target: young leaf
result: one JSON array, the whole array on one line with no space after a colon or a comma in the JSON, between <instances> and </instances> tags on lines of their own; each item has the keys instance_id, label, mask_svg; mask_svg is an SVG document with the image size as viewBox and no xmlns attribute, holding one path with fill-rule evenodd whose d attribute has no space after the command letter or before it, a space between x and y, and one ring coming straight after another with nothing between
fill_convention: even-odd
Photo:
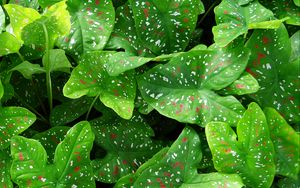
<instances>
[{"instance_id":1,"label":"young leaf","mask_svg":"<svg viewBox=\"0 0 300 188\"><path fill-rule=\"evenodd\" d=\"M138 82L139 88L143 97L146 101L150 105L163 115L177 120L181 122L194 123L203 126L212 120L227 121L233 126L241 116L245 108L232 96L222 97L214 93L214 90L218 90L227 86L237 79L243 71L247 63L249 56L249 50L238 48L229 52L213 50L191 51L175 57L168 63L164 65L160 65L155 67L138 78Z\"/></svg>"},{"instance_id":2,"label":"young leaf","mask_svg":"<svg viewBox=\"0 0 300 188\"><path fill-rule=\"evenodd\" d=\"M260 88L258 83L256 79L249 73L248 72L244 72L239 79L236 80L231 84L217 93L220 93L226 95L243 95L247 94L256 93L259 89Z\"/></svg>"},{"instance_id":3,"label":"young leaf","mask_svg":"<svg viewBox=\"0 0 300 188\"><path fill-rule=\"evenodd\" d=\"M297 179L300 168L299 152L300 150L300 142L299 144L300 136L295 131L275 109L270 108L266 108L264 111L268 122L270 133L271 138L274 145L275 150L275 154L276 170L277 174Z\"/></svg>"},{"instance_id":4,"label":"young leaf","mask_svg":"<svg viewBox=\"0 0 300 188\"><path fill-rule=\"evenodd\" d=\"M148 48L156 54L164 54L176 52L183 51L188 44L191 35L196 25L197 21L198 15L204 12L204 7L201 1L197 0L183 0L179 2L175 1L176 0L160 1L149 0L146 2L139 0L129 0L131 5L135 22L137 33L139 37Z\"/></svg>"},{"instance_id":5,"label":"young leaf","mask_svg":"<svg viewBox=\"0 0 300 188\"><path fill-rule=\"evenodd\" d=\"M65 72L69 73L70 72L70 68L72 67L68 59L65 54L65 51L60 49L52 49L50 50L49 51L49 62L48 60L49 66L49 70L50 72L57 71ZM46 59L47 55L46 53L43 57L43 64L45 68L46 66Z\"/></svg>"},{"instance_id":6,"label":"young leaf","mask_svg":"<svg viewBox=\"0 0 300 188\"><path fill-rule=\"evenodd\" d=\"M14 4L8 4L4 5L4 7L6 10L10 18L10 23L13 29L13 32L17 39L21 40L21 33L24 27L27 25L40 18L41 16L37 11L31 8L25 8L25 7Z\"/></svg>"},{"instance_id":7,"label":"young leaf","mask_svg":"<svg viewBox=\"0 0 300 188\"><path fill-rule=\"evenodd\" d=\"M73 99L78 98L85 95L90 96L99 96L100 100L108 107L113 109L120 116L125 119L130 119L132 115L134 106L134 102L136 91L136 83L134 77L135 72L130 71L117 77L110 77L106 71L104 65L108 60L108 58L114 53L110 52L92 52L94 53L89 53L84 56L79 63L79 64L73 71L70 78L64 87L63 92L65 96Z\"/></svg>"},{"instance_id":8,"label":"young leaf","mask_svg":"<svg viewBox=\"0 0 300 188\"><path fill-rule=\"evenodd\" d=\"M150 158L161 148L161 145L150 138L154 136L154 133L150 126L146 124L140 115L135 115L129 120L125 120L120 118L108 119L104 116L95 120L91 121L95 135L95 143L106 150L107 154L104 158L92 160L92 165L94 169L94 175L98 181L109 183L113 183L125 175L135 172L140 165Z\"/></svg>"},{"instance_id":9,"label":"young leaf","mask_svg":"<svg viewBox=\"0 0 300 188\"><path fill-rule=\"evenodd\" d=\"M6 55L13 53L17 53L21 47L22 45L21 41L19 41L16 37L11 34L7 32L2 32L4 33L0 33L0 44L1 42L0 49L0 57Z\"/></svg>"},{"instance_id":10,"label":"young leaf","mask_svg":"<svg viewBox=\"0 0 300 188\"><path fill-rule=\"evenodd\" d=\"M4 188L13 188L13 184L10 177L10 174L11 160L8 154L7 155L4 151L0 150L0 186Z\"/></svg>"},{"instance_id":11,"label":"young leaf","mask_svg":"<svg viewBox=\"0 0 300 188\"><path fill-rule=\"evenodd\" d=\"M214 39L218 46L224 47L239 36L248 32L249 26L252 23L252 28L254 27L253 23L257 23L261 22L268 21L273 17L273 13L269 10L264 7L257 1L252 2L245 6L239 5L238 1L232 0L223 0L220 5L219 5L214 9L217 25L212 30L214 35ZM268 22L266 22L266 26L262 28L268 28L269 26Z\"/></svg>"},{"instance_id":12,"label":"young leaf","mask_svg":"<svg viewBox=\"0 0 300 188\"><path fill-rule=\"evenodd\" d=\"M84 53L92 51L102 50L107 42L112 31L114 26L115 18L115 13L113 5L111 0L82 1L80 0L72 0L67 2L68 7L71 17L71 23L72 25L70 34L63 37L58 41L58 46L75 56L79 56Z\"/></svg>"},{"instance_id":13,"label":"young leaf","mask_svg":"<svg viewBox=\"0 0 300 188\"><path fill-rule=\"evenodd\" d=\"M45 73L45 69L43 68L38 64L33 64L27 61L25 61L23 62L12 69L10 70L14 71L18 71L27 79L32 79L32 75L34 74L38 74Z\"/></svg>"},{"instance_id":14,"label":"young leaf","mask_svg":"<svg viewBox=\"0 0 300 188\"><path fill-rule=\"evenodd\" d=\"M300 30L297 31L297 32L292 35L290 39L292 48L290 60L290 62L296 61L300 56Z\"/></svg>"},{"instance_id":15,"label":"young leaf","mask_svg":"<svg viewBox=\"0 0 300 188\"><path fill-rule=\"evenodd\" d=\"M260 188L259 187L267 188L271 186L275 174L274 153L273 145L269 134L268 125L264 114L260 108L256 103L251 103L245 113L243 117L239 122L237 126L237 136L227 123L219 122L212 122L208 123L205 129L207 140L213 156L213 160L216 171L217 170L224 173L238 173L242 178L244 183L248 186ZM236 139L238 134L238 140Z\"/></svg>"},{"instance_id":16,"label":"young leaf","mask_svg":"<svg viewBox=\"0 0 300 188\"><path fill-rule=\"evenodd\" d=\"M248 66L246 70L256 78L260 86L261 86L259 91L251 96L260 103L262 107L272 107L279 111L289 122L300 122L300 112L299 108L300 104L300 93L298 92L300 75L299 66L300 61L299 59L289 63L291 51L291 43L286 28L282 25L278 30L255 30L246 45L252 51Z\"/></svg>"},{"instance_id":17,"label":"young leaf","mask_svg":"<svg viewBox=\"0 0 300 188\"><path fill-rule=\"evenodd\" d=\"M10 146L10 138L21 133L34 123L35 119L36 121L36 116L32 113L26 109L21 107L0 107L0 149L4 149Z\"/></svg>"},{"instance_id":18,"label":"young leaf","mask_svg":"<svg viewBox=\"0 0 300 188\"><path fill-rule=\"evenodd\" d=\"M11 149L11 154L13 158L11 172L12 180L20 186L27 185L27 187L42 187L46 186L53 187L95 187L95 183L92 177L92 170L90 164L89 154L91 150L94 138L94 136L88 122L80 122L69 130L65 138L57 147L55 152L54 163L50 165L47 164L47 154L41 143L35 140L19 136L15 136L12 140Z\"/></svg>"}]
</instances>

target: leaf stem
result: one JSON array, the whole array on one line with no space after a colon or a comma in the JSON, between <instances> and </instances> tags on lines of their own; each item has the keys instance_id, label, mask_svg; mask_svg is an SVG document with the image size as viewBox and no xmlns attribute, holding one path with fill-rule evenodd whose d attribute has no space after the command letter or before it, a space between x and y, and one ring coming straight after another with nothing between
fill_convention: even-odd
<instances>
[{"instance_id":1,"label":"leaf stem","mask_svg":"<svg viewBox=\"0 0 300 188\"><path fill-rule=\"evenodd\" d=\"M24 58L22 54L18 51L19 52L16 52L21 60L22 60L23 63L25 59Z\"/></svg>"},{"instance_id":2,"label":"leaf stem","mask_svg":"<svg viewBox=\"0 0 300 188\"><path fill-rule=\"evenodd\" d=\"M199 26L204 20L210 12L215 6L218 2L219 4L219 1L214 1L212 4L202 17L198 23Z\"/></svg>"},{"instance_id":3,"label":"leaf stem","mask_svg":"<svg viewBox=\"0 0 300 188\"><path fill-rule=\"evenodd\" d=\"M94 99L92 102L86 115L86 120L88 120L90 113L95 103L99 97L100 94L98 94Z\"/></svg>"}]
</instances>

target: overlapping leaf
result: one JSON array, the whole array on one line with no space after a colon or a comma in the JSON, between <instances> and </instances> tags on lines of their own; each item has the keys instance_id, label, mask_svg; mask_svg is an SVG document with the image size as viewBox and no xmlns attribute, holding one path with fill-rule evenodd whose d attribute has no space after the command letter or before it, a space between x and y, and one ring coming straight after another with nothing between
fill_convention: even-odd
<instances>
[{"instance_id":1,"label":"overlapping leaf","mask_svg":"<svg viewBox=\"0 0 300 188\"><path fill-rule=\"evenodd\" d=\"M94 138L94 136L88 122L80 122L68 131L66 137L57 147L55 152L54 163L50 165L47 164L47 154L41 143L35 140L17 136L13 138L11 146L11 152L13 159L11 171L12 180L20 186L35 187L41 187L45 186L54 187L95 187L95 183L92 177L92 170L90 164L89 154L91 150Z\"/></svg>"},{"instance_id":2,"label":"overlapping leaf","mask_svg":"<svg viewBox=\"0 0 300 188\"><path fill-rule=\"evenodd\" d=\"M106 71L104 65L113 52L94 52L85 55L81 60L80 63L73 71L70 78L64 87L63 92L65 96L73 99L78 98L85 95L92 96L99 96L100 100L108 107L113 109L117 114L126 119L130 119L132 115L134 106L134 102L136 91L136 85L134 77L134 72L127 72L117 77L110 77Z\"/></svg>"},{"instance_id":3,"label":"overlapping leaf","mask_svg":"<svg viewBox=\"0 0 300 188\"><path fill-rule=\"evenodd\" d=\"M0 104L1 102L1 98L3 97L4 93L4 87L3 87L1 79L0 80Z\"/></svg>"},{"instance_id":4,"label":"overlapping leaf","mask_svg":"<svg viewBox=\"0 0 300 188\"><path fill-rule=\"evenodd\" d=\"M248 66L246 70L256 78L260 86L260 90L251 96L256 100L264 107L272 107L279 111L289 122L300 122L300 94L299 90L300 82L299 83L300 73L299 69L300 57L290 62L291 50L291 43L286 28L282 26L276 30L255 30L251 37L247 42L246 46L251 49L251 54Z\"/></svg>"},{"instance_id":5,"label":"overlapping leaf","mask_svg":"<svg viewBox=\"0 0 300 188\"><path fill-rule=\"evenodd\" d=\"M1 34L5 27L5 14L2 8L2 6L0 6L0 34Z\"/></svg>"},{"instance_id":6,"label":"overlapping leaf","mask_svg":"<svg viewBox=\"0 0 300 188\"><path fill-rule=\"evenodd\" d=\"M215 9L215 14L217 26L213 27L214 39L218 46L224 47L239 36L248 32L248 29L252 29L257 27L262 28L272 28L273 22L265 22L265 21L269 21L273 17L273 13L269 10L261 5L258 1L254 1L244 6L239 5L239 2L234 0L223 0ZM264 22L266 23L261 24L257 26L253 25L252 26L249 24L259 23Z\"/></svg>"},{"instance_id":7,"label":"overlapping leaf","mask_svg":"<svg viewBox=\"0 0 300 188\"><path fill-rule=\"evenodd\" d=\"M300 142L299 144L300 137L291 126L290 127L283 117L275 110L271 108L266 108L264 111L268 122L270 133L271 138L274 145L275 153L276 170L277 174L290 177L294 179L298 179L298 174L300 170Z\"/></svg>"},{"instance_id":8,"label":"overlapping leaf","mask_svg":"<svg viewBox=\"0 0 300 188\"><path fill-rule=\"evenodd\" d=\"M242 187L243 185L241 179L237 174L229 175L216 173L206 174L198 174L196 166L201 159L202 155L200 148L200 141L198 135L193 129L186 127L170 148L164 148L139 168L136 173L123 177L117 182L116 187L180 187L184 188L191 187L204 187L216 187L222 186Z\"/></svg>"},{"instance_id":9,"label":"overlapping leaf","mask_svg":"<svg viewBox=\"0 0 300 188\"><path fill-rule=\"evenodd\" d=\"M10 177L10 172L11 160L8 154L7 155L5 151L0 150L0 186L4 188L13 188L13 184Z\"/></svg>"},{"instance_id":10,"label":"overlapping leaf","mask_svg":"<svg viewBox=\"0 0 300 188\"><path fill-rule=\"evenodd\" d=\"M71 33L61 38L58 42L59 47L65 50L71 54L78 57L82 54L87 52L92 51L102 50L106 44L113 29L115 20L115 11L111 0L98 0L90 1L72 0L67 2L68 7L71 17Z\"/></svg>"},{"instance_id":11,"label":"overlapping leaf","mask_svg":"<svg viewBox=\"0 0 300 188\"><path fill-rule=\"evenodd\" d=\"M21 41L19 41L16 37L11 34L7 32L2 32L4 33L0 33L0 44L1 42L0 51L0 56L8 55L9 54L13 53L17 53L21 47L22 45Z\"/></svg>"},{"instance_id":12,"label":"overlapping leaf","mask_svg":"<svg viewBox=\"0 0 300 188\"><path fill-rule=\"evenodd\" d=\"M141 0L129 0L131 5L135 22L135 26L139 37L145 46L147 46L150 50L156 54L163 54L176 52L184 50L188 43L191 35L196 25L198 15L204 12L204 7L201 1L197 0L187 0L177 1L173 0L159 1L149 0L145 2Z\"/></svg>"},{"instance_id":13,"label":"overlapping leaf","mask_svg":"<svg viewBox=\"0 0 300 188\"><path fill-rule=\"evenodd\" d=\"M11 4L15 4L23 6L28 8L32 8L38 10L39 6L39 1L37 0L10 0L9 3Z\"/></svg>"},{"instance_id":14,"label":"overlapping leaf","mask_svg":"<svg viewBox=\"0 0 300 188\"><path fill-rule=\"evenodd\" d=\"M30 126L33 124L36 119L36 116L32 113L26 109L21 107L0 107L0 149L4 149L8 147L9 147L11 137L12 137L19 134L25 130Z\"/></svg>"},{"instance_id":15,"label":"overlapping leaf","mask_svg":"<svg viewBox=\"0 0 300 188\"><path fill-rule=\"evenodd\" d=\"M251 103L248 108L243 117L239 122L237 126L237 136L227 123L219 122L211 122L206 127L206 134L209 146L212 152L214 165L219 172L228 173L238 173L242 178L244 183L248 186L257 188L261 187L265 187L267 188L271 186L275 174L274 153L273 144L270 137L267 121L264 114L260 108L256 103Z\"/></svg>"},{"instance_id":16,"label":"overlapping leaf","mask_svg":"<svg viewBox=\"0 0 300 188\"><path fill-rule=\"evenodd\" d=\"M23 62L12 69L12 71L19 71L24 77L24 78L28 79L32 79L32 75L34 74L38 74L45 73L45 69L38 64L33 64L27 61L25 61Z\"/></svg>"},{"instance_id":17,"label":"overlapping leaf","mask_svg":"<svg viewBox=\"0 0 300 188\"><path fill-rule=\"evenodd\" d=\"M103 159L96 159L92 161L95 176L98 181L110 183L114 183L120 178L136 171L138 167L154 155L163 146L150 138L154 136L154 133L150 126L146 124L140 115L135 114L130 120L124 120L120 118L106 118L105 116L91 121L96 138L95 140L97 144L106 150L107 154Z\"/></svg>"},{"instance_id":18,"label":"overlapping leaf","mask_svg":"<svg viewBox=\"0 0 300 188\"><path fill-rule=\"evenodd\" d=\"M224 88L229 85L239 77L243 71L248 61L249 55L249 51L242 48L238 48L227 52L215 50L190 51L174 58L168 63L164 65L160 65L150 70L138 78L139 88L143 97L151 106L164 115L182 122L195 123L203 126L212 120L227 121L233 126L241 116L245 108L232 96L222 97L213 92Z\"/></svg>"}]
</instances>

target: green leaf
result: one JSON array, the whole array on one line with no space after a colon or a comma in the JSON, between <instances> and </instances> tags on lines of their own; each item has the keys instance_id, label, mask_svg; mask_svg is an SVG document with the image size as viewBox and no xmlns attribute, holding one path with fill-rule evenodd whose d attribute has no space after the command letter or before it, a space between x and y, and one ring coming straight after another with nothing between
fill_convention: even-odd
<instances>
[{"instance_id":1,"label":"green leaf","mask_svg":"<svg viewBox=\"0 0 300 188\"><path fill-rule=\"evenodd\" d=\"M300 183L299 178L300 180L299 176L297 180L290 178L284 178L280 180L279 179L278 186L280 188L298 188L300 185Z\"/></svg>"},{"instance_id":2,"label":"green leaf","mask_svg":"<svg viewBox=\"0 0 300 188\"><path fill-rule=\"evenodd\" d=\"M177 120L183 122L198 124L203 126L212 120L227 121L233 126L241 116L245 108L240 104L238 100L231 96L222 97L213 92L219 90L229 85L241 75L248 61L249 50L239 48L228 52L213 50L191 51L175 57L168 63L164 65L158 65L138 78L138 82L139 88L143 97L146 101L150 105L163 115Z\"/></svg>"},{"instance_id":3,"label":"green leaf","mask_svg":"<svg viewBox=\"0 0 300 188\"><path fill-rule=\"evenodd\" d=\"M33 136L33 139L39 141L46 150L48 155L48 161L52 163L54 158L55 152L57 145L63 141L65 137L67 132L70 128L71 127L63 126L56 126L44 132L38 133Z\"/></svg>"},{"instance_id":4,"label":"green leaf","mask_svg":"<svg viewBox=\"0 0 300 188\"><path fill-rule=\"evenodd\" d=\"M3 97L4 93L4 87L3 87L1 79L0 80L0 104L1 102L1 98Z\"/></svg>"},{"instance_id":5,"label":"green leaf","mask_svg":"<svg viewBox=\"0 0 300 188\"><path fill-rule=\"evenodd\" d=\"M221 122L210 122L205 129L207 140L213 156L213 160L215 169L223 173L237 173L242 177L243 181L247 186L254 187L264 187L269 188L273 181L275 173L274 154L274 150L272 142L270 138L267 121L264 114L260 108L256 103L251 103L248 108L243 117L239 122L237 126L237 134L230 128L229 124Z\"/></svg>"},{"instance_id":6,"label":"green leaf","mask_svg":"<svg viewBox=\"0 0 300 188\"><path fill-rule=\"evenodd\" d=\"M54 4L59 2L63 0L38 0L39 5L43 8L45 9L46 8L53 5Z\"/></svg>"},{"instance_id":7,"label":"green leaf","mask_svg":"<svg viewBox=\"0 0 300 188\"><path fill-rule=\"evenodd\" d=\"M50 50L49 51L49 62L48 60L49 66L48 64L49 70L50 72L59 71L69 73L72 66L69 61L65 54L65 51L60 49L52 49ZM46 65L47 51L46 53L43 57L43 65L44 67L48 66Z\"/></svg>"},{"instance_id":8,"label":"green leaf","mask_svg":"<svg viewBox=\"0 0 300 188\"><path fill-rule=\"evenodd\" d=\"M27 79L32 79L32 75L34 74L38 74L45 73L45 69L43 68L38 64L33 64L27 61L25 61L23 62L12 69L10 70L14 71L18 71Z\"/></svg>"},{"instance_id":9,"label":"green leaf","mask_svg":"<svg viewBox=\"0 0 300 188\"><path fill-rule=\"evenodd\" d=\"M292 35L290 39L292 48L290 60L290 62L296 61L300 56L300 30L297 31L297 32Z\"/></svg>"},{"instance_id":10,"label":"green leaf","mask_svg":"<svg viewBox=\"0 0 300 188\"><path fill-rule=\"evenodd\" d=\"M0 149L4 149L10 146L10 138L21 133L34 123L35 119L36 121L36 116L32 113L26 109L21 107L0 107Z\"/></svg>"},{"instance_id":11,"label":"green leaf","mask_svg":"<svg viewBox=\"0 0 300 188\"><path fill-rule=\"evenodd\" d=\"M69 13L70 11L72 25L70 34L67 35L61 38L58 42L58 46L75 56L79 56L86 52L93 51L102 50L108 41L114 26L115 18L115 13L113 5L111 0L101 0L89 1L73 0L67 1Z\"/></svg>"},{"instance_id":12,"label":"green leaf","mask_svg":"<svg viewBox=\"0 0 300 188\"><path fill-rule=\"evenodd\" d=\"M2 8L2 6L0 6L0 34L1 34L5 27L5 14Z\"/></svg>"},{"instance_id":13,"label":"green leaf","mask_svg":"<svg viewBox=\"0 0 300 188\"><path fill-rule=\"evenodd\" d=\"M79 63L79 65L73 70L70 78L64 87L63 92L65 96L73 99L78 98L85 95L90 96L98 96L105 106L113 109L120 116L125 119L130 119L132 115L134 106L134 102L136 91L136 83L134 77L135 73L132 71L127 72L117 77L113 77L109 76L105 69L104 65L108 58L115 52L92 52L94 53L89 53L84 56Z\"/></svg>"},{"instance_id":14,"label":"green leaf","mask_svg":"<svg viewBox=\"0 0 300 188\"><path fill-rule=\"evenodd\" d=\"M269 9L272 10L277 18L282 19L286 17L290 17L289 18L286 22L288 24L300 26L300 18L299 14L300 10L299 4L299 0L297 0L298 2L298 8L293 1L289 0L272 1L266 0L261 0L262 4Z\"/></svg>"},{"instance_id":15,"label":"green leaf","mask_svg":"<svg viewBox=\"0 0 300 188\"><path fill-rule=\"evenodd\" d=\"M23 6L23 7L32 8L36 10L40 9L39 8L39 5L38 0L10 0L9 3L11 4L15 4Z\"/></svg>"},{"instance_id":16,"label":"green leaf","mask_svg":"<svg viewBox=\"0 0 300 188\"><path fill-rule=\"evenodd\" d=\"M282 25L278 30L255 30L245 46L252 50L248 66L246 70L256 78L260 86L261 86L259 91L251 96L263 107L272 107L279 111L289 122L300 122L300 93L298 93L300 73L299 66L300 68L300 59L290 62L289 63L291 51L291 43L286 28Z\"/></svg>"},{"instance_id":17,"label":"green leaf","mask_svg":"<svg viewBox=\"0 0 300 188\"><path fill-rule=\"evenodd\" d=\"M261 22L255 23L251 23L248 25L248 29L278 29L284 21L288 20L289 18L290 17L285 17L285 18L278 20L274 20Z\"/></svg>"},{"instance_id":18,"label":"green leaf","mask_svg":"<svg viewBox=\"0 0 300 188\"><path fill-rule=\"evenodd\" d=\"M8 55L9 54L13 53L17 53L21 47L22 45L21 41L19 41L16 37L11 34L7 32L2 32L4 33L0 33L0 40L1 44L0 49L0 56Z\"/></svg>"},{"instance_id":19,"label":"green leaf","mask_svg":"<svg viewBox=\"0 0 300 188\"><path fill-rule=\"evenodd\" d=\"M74 100L70 100L60 105L55 106L55 108L51 111L50 118L50 124L53 126L62 126L75 120L84 114L88 111L90 106L92 102L92 99L87 97L81 97L81 98Z\"/></svg>"},{"instance_id":20,"label":"green leaf","mask_svg":"<svg viewBox=\"0 0 300 188\"><path fill-rule=\"evenodd\" d=\"M236 80L231 84L225 88L219 91L218 93L220 93L224 95L243 95L247 94L256 93L259 89L260 87L257 81L250 73L246 72L244 72L239 79Z\"/></svg>"},{"instance_id":21,"label":"green leaf","mask_svg":"<svg viewBox=\"0 0 300 188\"><path fill-rule=\"evenodd\" d=\"M266 108L264 111L268 122L270 133L271 138L273 142L275 151L276 172L277 174L297 179L300 168L300 159L299 161L300 142L299 144L300 136L295 131L285 120L275 109L270 108Z\"/></svg>"},{"instance_id":22,"label":"green leaf","mask_svg":"<svg viewBox=\"0 0 300 188\"><path fill-rule=\"evenodd\" d=\"M40 18L41 18L41 15L35 10L31 8L26 8L22 6L14 4L7 4L3 6L6 10L10 18L10 23L13 29L14 35L15 35L17 39L22 40L21 37L21 33L25 26L31 23Z\"/></svg>"},{"instance_id":23,"label":"green leaf","mask_svg":"<svg viewBox=\"0 0 300 188\"><path fill-rule=\"evenodd\" d=\"M300 5L300 0L294 0L295 5L299 7Z\"/></svg>"},{"instance_id":24,"label":"green leaf","mask_svg":"<svg viewBox=\"0 0 300 188\"><path fill-rule=\"evenodd\" d=\"M204 7L201 1L197 0L185 0L178 2L174 0L162 1L147 0L146 4L143 0L129 0L131 5L135 22L137 33L143 44L156 54L171 53L180 51L184 51L195 28L197 21L198 15L204 12Z\"/></svg>"},{"instance_id":25,"label":"green leaf","mask_svg":"<svg viewBox=\"0 0 300 188\"><path fill-rule=\"evenodd\" d=\"M11 160L8 154L7 155L4 151L0 150L0 186L4 188L13 188L13 184L10 177L10 174Z\"/></svg>"},{"instance_id":26,"label":"green leaf","mask_svg":"<svg viewBox=\"0 0 300 188\"><path fill-rule=\"evenodd\" d=\"M238 4L242 6L245 5L246 5L253 1L254 0L238 0Z\"/></svg>"},{"instance_id":27,"label":"green leaf","mask_svg":"<svg viewBox=\"0 0 300 188\"><path fill-rule=\"evenodd\" d=\"M148 124L147 125L141 116L135 114L130 120L126 120L119 118L115 118L111 119L104 116L95 120L91 121L96 139L95 140L96 144L100 146L106 150L107 154L104 158L92 160L92 164L94 169L94 175L99 182L114 183L120 178L137 170L138 167L150 158L158 151L162 148L160 144L150 138L154 136L154 132Z\"/></svg>"},{"instance_id":28,"label":"green leaf","mask_svg":"<svg viewBox=\"0 0 300 188\"><path fill-rule=\"evenodd\" d=\"M12 180L17 184L22 187L28 186L33 187L43 187L47 186L52 187L95 187L95 183L92 176L92 170L90 163L89 154L92 148L94 137L88 122L80 122L69 130L65 138L57 147L55 152L54 163L49 165L47 163L47 154L41 143L35 140L19 136L15 136L12 140L11 149L11 154L13 159L11 171Z\"/></svg>"},{"instance_id":29,"label":"green leaf","mask_svg":"<svg viewBox=\"0 0 300 188\"><path fill-rule=\"evenodd\" d=\"M214 26L212 30L214 35L214 39L218 46L223 47L227 45L232 41L242 34L246 34L250 28L252 29L256 27L263 28L269 28L270 24L268 21L273 17L273 13L269 10L264 7L257 1L252 2L245 6L239 5L238 1L232 0L223 0L220 5L219 5L214 9L217 25L218 26ZM265 23L259 23L263 21ZM272 23L276 21L271 21Z\"/></svg>"}]
</instances>

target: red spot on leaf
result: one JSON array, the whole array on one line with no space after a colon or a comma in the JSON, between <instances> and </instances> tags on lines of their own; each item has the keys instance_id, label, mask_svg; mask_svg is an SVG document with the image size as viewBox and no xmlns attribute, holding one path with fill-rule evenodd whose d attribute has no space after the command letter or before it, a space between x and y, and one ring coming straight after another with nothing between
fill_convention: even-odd
<instances>
[{"instance_id":1,"label":"red spot on leaf","mask_svg":"<svg viewBox=\"0 0 300 188\"><path fill-rule=\"evenodd\" d=\"M24 157L22 152L19 152L18 157L19 155L19 160L22 161L24 160Z\"/></svg>"},{"instance_id":2,"label":"red spot on leaf","mask_svg":"<svg viewBox=\"0 0 300 188\"><path fill-rule=\"evenodd\" d=\"M53 135L52 134L51 139L54 143L59 144L60 142L57 138L57 137Z\"/></svg>"},{"instance_id":3,"label":"red spot on leaf","mask_svg":"<svg viewBox=\"0 0 300 188\"><path fill-rule=\"evenodd\" d=\"M38 176L38 178L41 182L43 178L43 176Z\"/></svg>"},{"instance_id":4,"label":"red spot on leaf","mask_svg":"<svg viewBox=\"0 0 300 188\"><path fill-rule=\"evenodd\" d=\"M114 168L113 175L117 175L119 172L119 167L118 166L114 166Z\"/></svg>"},{"instance_id":5,"label":"red spot on leaf","mask_svg":"<svg viewBox=\"0 0 300 188\"><path fill-rule=\"evenodd\" d=\"M69 38L67 36L64 40L65 42L69 42Z\"/></svg>"},{"instance_id":6,"label":"red spot on leaf","mask_svg":"<svg viewBox=\"0 0 300 188\"><path fill-rule=\"evenodd\" d=\"M89 11L92 9L89 7L87 7L86 10Z\"/></svg>"},{"instance_id":7,"label":"red spot on leaf","mask_svg":"<svg viewBox=\"0 0 300 188\"><path fill-rule=\"evenodd\" d=\"M93 20L89 20L88 22L90 25L94 24L94 21Z\"/></svg>"},{"instance_id":8,"label":"red spot on leaf","mask_svg":"<svg viewBox=\"0 0 300 188\"><path fill-rule=\"evenodd\" d=\"M125 160L124 160L121 162L125 165L129 163Z\"/></svg>"},{"instance_id":9,"label":"red spot on leaf","mask_svg":"<svg viewBox=\"0 0 300 188\"><path fill-rule=\"evenodd\" d=\"M105 175L104 172L100 172L99 175L101 177Z\"/></svg>"},{"instance_id":10,"label":"red spot on leaf","mask_svg":"<svg viewBox=\"0 0 300 188\"><path fill-rule=\"evenodd\" d=\"M97 16L100 16L104 13L100 11L100 12L97 13Z\"/></svg>"},{"instance_id":11,"label":"red spot on leaf","mask_svg":"<svg viewBox=\"0 0 300 188\"><path fill-rule=\"evenodd\" d=\"M178 166L182 171L184 168L184 167L183 163L179 162L175 162L173 166L173 168L177 168Z\"/></svg>"},{"instance_id":12,"label":"red spot on leaf","mask_svg":"<svg viewBox=\"0 0 300 188\"><path fill-rule=\"evenodd\" d=\"M252 75L253 77L257 77L257 74L252 71L248 66L246 69L246 71Z\"/></svg>"},{"instance_id":13,"label":"red spot on leaf","mask_svg":"<svg viewBox=\"0 0 300 188\"><path fill-rule=\"evenodd\" d=\"M226 154L230 153L232 151L231 148L226 148L225 151Z\"/></svg>"},{"instance_id":14,"label":"red spot on leaf","mask_svg":"<svg viewBox=\"0 0 300 188\"><path fill-rule=\"evenodd\" d=\"M25 116L24 119L25 122L28 121L28 116Z\"/></svg>"},{"instance_id":15,"label":"red spot on leaf","mask_svg":"<svg viewBox=\"0 0 300 188\"><path fill-rule=\"evenodd\" d=\"M78 172L80 169L80 167L78 166L74 168L74 172Z\"/></svg>"},{"instance_id":16,"label":"red spot on leaf","mask_svg":"<svg viewBox=\"0 0 300 188\"><path fill-rule=\"evenodd\" d=\"M236 84L236 88L241 89L246 87L242 84Z\"/></svg>"},{"instance_id":17,"label":"red spot on leaf","mask_svg":"<svg viewBox=\"0 0 300 188\"><path fill-rule=\"evenodd\" d=\"M144 3L148 6L152 5L147 1Z\"/></svg>"},{"instance_id":18,"label":"red spot on leaf","mask_svg":"<svg viewBox=\"0 0 300 188\"><path fill-rule=\"evenodd\" d=\"M113 133L110 135L111 139L116 139L117 137L117 135Z\"/></svg>"},{"instance_id":19,"label":"red spot on leaf","mask_svg":"<svg viewBox=\"0 0 300 188\"><path fill-rule=\"evenodd\" d=\"M80 83L84 85L87 83L83 80L81 79L80 79Z\"/></svg>"},{"instance_id":20,"label":"red spot on leaf","mask_svg":"<svg viewBox=\"0 0 300 188\"><path fill-rule=\"evenodd\" d=\"M77 162L80 162L81 160L81 156L76 156Z\"/></svg>"},{"instance_id":21,"label":"red spot on leaf","mask_svg":"<svg viewBox=\"0 0 300 188\"><path fill-rule=\"evenodd\" d=\"M188 23L189 21L189 19L188 18L184 18L183 21L183 22Z\"/></svg>"},{"instance_id":22,"label":"red spot on leaf","mask_svg":"<svg viewBox=\"0 0 300 188\"><path fill-rule=\"evenodd\" d=\"M270 42L269 39L269 37L268 39L265 35L262 39L263 44L268 44Z\"/></svg>"},{"instance_id":23,"label":"red spot on leaf","mask_svg":"<svg viewBox=\"0 0 300 188\"><path fill-rule=\"evenodd\" d=\"M225 14L229 14L229 11L225 10L224 11L223 13Z\"/></svg>"},{"instance_id":24,"label":"red spot on leaf","mask_svg":"<svg viewBox=\"0 0 300 188\"><path fill-rule=\"evenodd\" d=\"M184 137L182 140L183 143L187 142L188 138Z\"/></svg>"},{"instance_id":25,"label":"red spot on leaf","mask_svg":"<svg viewBox=\"0 0 300 188\"><path fill-rule=\"evenodd\" d=\"M146 9L143 9L144 14L147 19L149 16L149 9L145 8Z\"/></svg>"},{"instance_id":26,"label":"red spot on leaf","mask_svg":"<svg viewBox=\"0 0 300 188\"><path fill-rule=\"evenodd\" d=\"M100 0L95 0L95 4L98 5L100 4Z\"/></svg>"},{"instance_id":27,"label":"red spot on leaf","mask_svg":"<svg viewBox=\"0 0 300 188\"><path fill-rule=\"evenodd\" d=\"M194 96L191 96L189 97L191 101L194 101L195 97L194 99Z\"/></svg>"},{"instance_id":28,"label":"red spot on leaf","mask_svg":"<svg viewBox=\"0 0 300 188\"><path fill-rule=\"evenodd\" d=\"M188 9L184 9L183 13L184 12L185 13L189 13L189 10Z\"/></svg>"}]
</instances>

